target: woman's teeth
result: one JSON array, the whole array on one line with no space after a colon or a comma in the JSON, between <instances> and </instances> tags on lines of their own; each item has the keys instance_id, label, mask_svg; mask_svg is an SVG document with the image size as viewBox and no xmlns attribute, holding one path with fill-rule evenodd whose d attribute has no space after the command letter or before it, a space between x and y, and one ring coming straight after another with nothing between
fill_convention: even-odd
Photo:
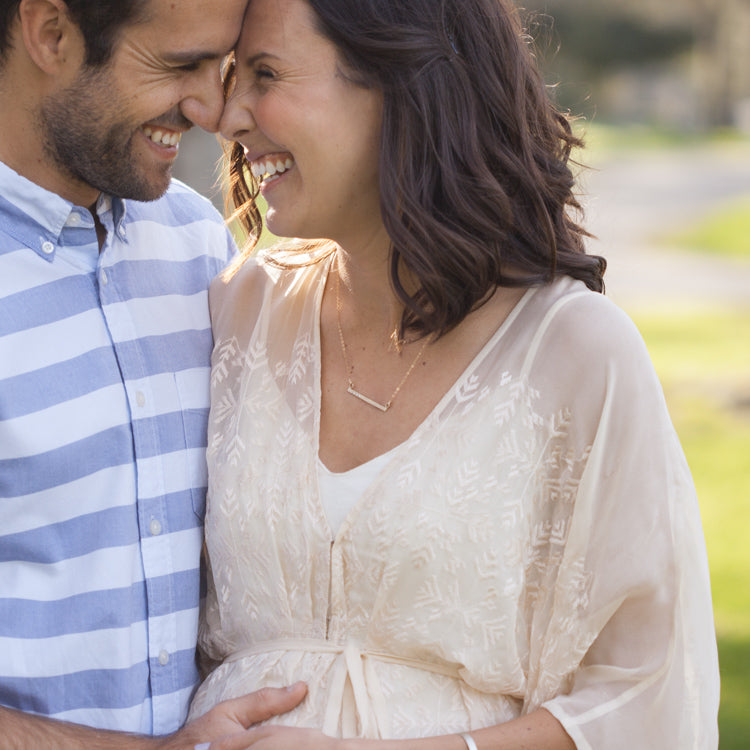
<instances>
[{"instance_id":1,"label":"woman's teeth","mask_svg":"<svg viewBox=\"0 0 750 750\"><path fill-rule=\"evenodd\" d=\"M142 129L145 135L155 143L159 145L168 146L175 146L179 144L182 136L181 133L154 128L147 126Z\"/></svg>"},{"instance_id":2,"label":"woman's teeth","mask_svg":"<svg viewBox=\"0 0 750 750\"><path fill-rule=\"evenodd\" d=\"M261 180L266 176L270 177L285 172L293 166L294 162L290 156L285 159L265 160L252 162L250 166L253 177L257 180Z\"/></svg>"}]
</instances>

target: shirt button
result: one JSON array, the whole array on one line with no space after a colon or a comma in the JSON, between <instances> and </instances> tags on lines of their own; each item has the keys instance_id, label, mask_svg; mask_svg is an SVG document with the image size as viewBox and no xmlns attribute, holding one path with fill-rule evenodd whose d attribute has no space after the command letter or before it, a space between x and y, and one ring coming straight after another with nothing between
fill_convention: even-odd
<instances>
[{"instance_id":1,"label":"shirt button","mask_svg":"<svg viewBox=\"0 0 750 750\"><path fill-rule=\"evenodd\" d=\"M103 270L102 270L100 275L101 283L106 286L108 283L108 277L105 271Z\"/></svg>"},{"instance_id":2,"label":"shirt button","mask_svg":"<svg viewBox=\"0 0 750 750\"><path fill-rule=\"evenodd\" d=\"M154 536L161 534L162 530L162 525L158 519L152 519L149 526L150 533Z\"/></svg>"},{"instance_id":3,"label":"shirt button","mask_svg":"<svg viewBox=\"0 0 750 750\"><path fill-rule=\"evenodd\" d=\"M141 391L137 391L136 394L136 402L139 407L144 407L146 402L146 399L145 394Z\"/></svg>"},{"instance_id":4,"label":"shirt button","mask_svg":"<svg viewBox=\"0 0 750 750\"><path fill-rule=\"evenodd\" d=\"M78 213L72 212L68 218L66 224L70 226L78 226L81 222L81 218Z\"/></svg>"},{"instance_id":5,"label":"shirt button","mask_svg":"<svg viewBox=\"0 0 750 750\"><path fill-rule=\"evenodd\" d=\"M42 242L41 248L44 253L48 255L53 253L55 249L54 243L48 241Z\"/></svg>"},{"instance_id":6,"label":"shirt button","mask_svg":"<svg viewBox=\"0 0 750 750\"><path fill-rule=\"evenodd\" d=\"M169 663L170 657L169 653L165 650L161 650L158 657L158 660L161 666L165 666Z\"/></svg>"}]
</instances>

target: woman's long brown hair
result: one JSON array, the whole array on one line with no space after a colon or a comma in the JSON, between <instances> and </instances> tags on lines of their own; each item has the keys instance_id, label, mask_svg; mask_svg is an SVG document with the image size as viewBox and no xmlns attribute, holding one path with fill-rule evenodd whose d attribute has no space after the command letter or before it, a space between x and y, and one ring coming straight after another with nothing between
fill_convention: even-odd
<instances>
[{"instance_id":1,"label":"woman's long brown hair","mask_svg":"<svg viewBox=\"0 0 750 750\"><path fill-rule=\"evenodd\" d=\"M505 0L311 0L321 32L338 48L344 74L355 84L375 88L383 92L384 110L379 160L381 213L392 243L390 271L392 286L405 306L401 332L442 335L488 298L496 286L533 286L564 274L583 281L594 291L603 291L604 258L585 254L584 239L588 234L578 222L582 210L575 195L570 160L571 149L583 145L572 132L569 121L553 104L515 6ZM229 156L230 198L251 238L259 236L263 221L255 203L259 187L249 175L241 147L234 143ZM403 283L405 274L418 289L410 294Z\"/></svg>"}]
</instances>

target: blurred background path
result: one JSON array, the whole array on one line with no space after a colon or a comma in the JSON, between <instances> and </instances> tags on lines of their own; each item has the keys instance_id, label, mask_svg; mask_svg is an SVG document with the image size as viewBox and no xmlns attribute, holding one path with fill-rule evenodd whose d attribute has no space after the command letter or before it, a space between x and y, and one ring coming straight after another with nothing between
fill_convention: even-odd
<instances>
[{"instance_id":1,"label":"blurred background path","mask_svg":"<svg viewBox=\"0 0 750 750\"><path fill-rule=\"evenodd\" d=\"M582 177L587 226L598 239L589 241L588 252L605 255L608 261L606 280L608 296L629 311L647 309L652 312L665 308L690 308L730 304L750 307L750 263L668 247L660 239L668 234L685 228L736 198L750 195L750 143L741 142L623 151L606 157Z\"/></svg>"}]
</instances>

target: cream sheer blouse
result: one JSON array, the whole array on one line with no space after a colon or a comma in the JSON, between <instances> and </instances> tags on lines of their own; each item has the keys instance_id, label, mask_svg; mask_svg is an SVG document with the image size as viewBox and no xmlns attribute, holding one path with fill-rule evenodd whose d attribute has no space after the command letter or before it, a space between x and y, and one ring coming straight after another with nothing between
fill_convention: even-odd
<instances>
[{"instance_id":1,"label":"cream sheer blouse","mask_svg":"<svg viewBox=\"0 0 750 750\"><path fill-rule=\"evenodd\" d=\"M564 726L580 750L717 747L718 672L707 565L698 508L691 478L642 340L626 316L602 296L567 278L530 290L424 422L395 451L333 537L320 502L316 470L320 408L320 304L330 260L284 271L250 260L230 282L215 281L210 296L215 335L209 439L209 500L206 527L210 580L200 639L204 651L219 663L197 692L191 711L193 719L220 701L266 686L306 680L310 692L302 706L274 721L318 728L333 736L404 738L478 729L545 706Z\"/></svg>"}]
</instances>

